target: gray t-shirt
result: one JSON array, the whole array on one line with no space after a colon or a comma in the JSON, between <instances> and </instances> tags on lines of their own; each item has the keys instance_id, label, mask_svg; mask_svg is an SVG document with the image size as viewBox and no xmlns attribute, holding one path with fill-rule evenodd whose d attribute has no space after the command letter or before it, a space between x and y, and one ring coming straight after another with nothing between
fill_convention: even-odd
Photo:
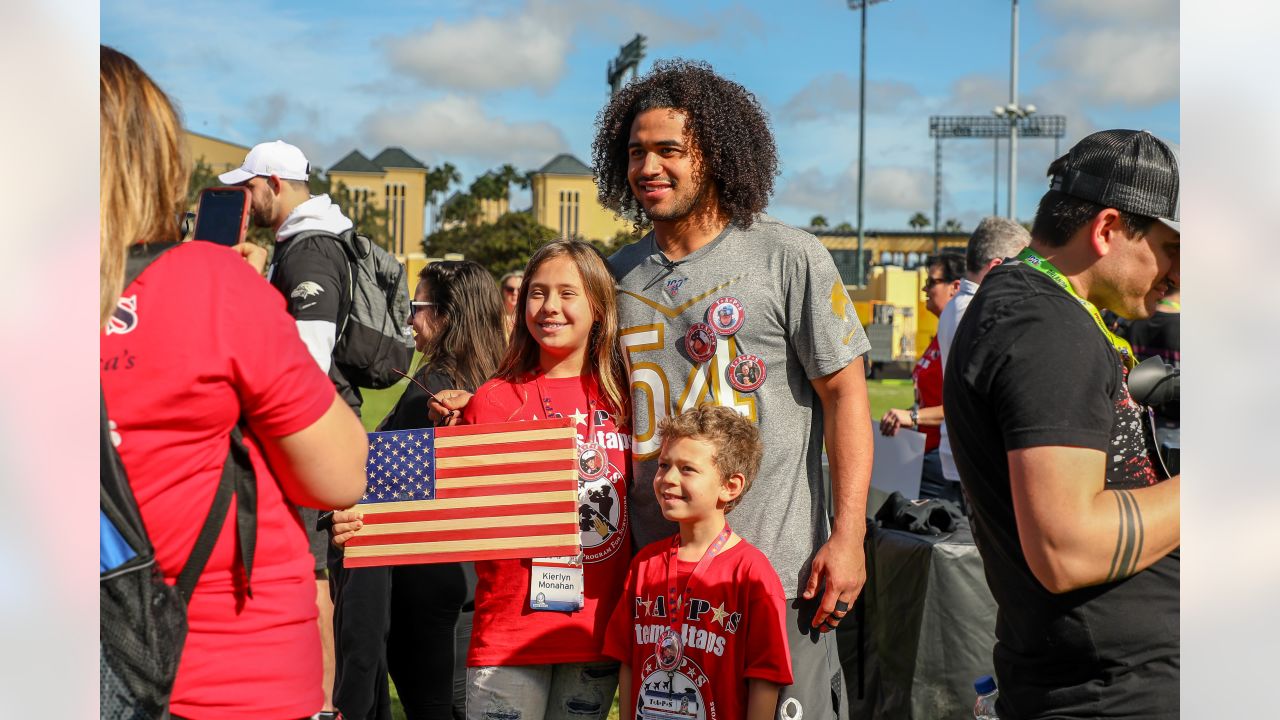
<instances>
[{"instance_id":1,"label":"gray t-shirt","mask_svg":"<svg viewBox=\"0 0 1280 720\"><path fill-rule=\"evenodd\" d=\"M807 576L809 560L829 535L820 457L823 445L822 405L809 380L840 370L871 348L829 253L814 236L761 214L747 231L731 225L712 242L674 264L666 262L651 234L614 254L609 261L619 285L618 306L623 352L628 358L633 409L633 483L629 503L637 549L675 532L676 525L663 519L652 489L658 454L657 420L700 404L715 403L731 407L758 423L765 449L762 464L752 488L728 517L731 526L773 561L788 597L795 597ZM717 331L714 353L702 363L690 356L707 354L700 337L686 349L686 332L699 321ZM762 363L764 380L758 389L742 391L758 382Z\"/></svg>"}]
</instances>

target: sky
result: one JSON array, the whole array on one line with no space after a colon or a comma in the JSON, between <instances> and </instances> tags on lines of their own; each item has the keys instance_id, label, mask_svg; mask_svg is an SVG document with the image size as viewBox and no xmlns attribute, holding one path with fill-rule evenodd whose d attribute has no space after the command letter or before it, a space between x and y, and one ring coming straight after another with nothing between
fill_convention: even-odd
<instances>
[{"instance_id":1,"label":"sky","mask_svg":"<svg viewBox=\"0 0 1280 720\"><path fill-rule=\"evenodd\" d=\"M768 213L801 226L820 213L831 225L856 220L859 47L859 13L838 0L777 2L657 0L642 4L608 0L388 0L360 9L349 3L227 0L176 3L106 0L100 6L101 41L133 57L177 101L189 130L245 145L280 138L300 146L314 165L327 168L355 148L371 158L387 146L399 146L430 167L448 160L462 171L464 185L486 170L508 163L532 171L564 151L588 163L596 116L608 97L605 66L637 32L648 38L641 74L657 59L679 57L702 60L755 93L771 119L782 165ZM931 115L987 115L1010 100L1011 0L883 0L870 6L867 18L865 218L867 230L902 230L916 211L933 218L935 146L927 131ZM1178 0L1025 0L1019 4L1019 102L1067 119L1060 152L1092 131L1117 127L1144 129L1180 144ZM998 194L993 184L993 143L988 140L943 140L941 219L957 218L967 230L994 210L1007 213L1007 145L1000 148ZM1018 152L1017 218L1029 221L1046 186L1045 171L1054 154L1052 139L1021 139ZM512 207L529 207L529 194L516 191Z\"/></svg>"}]
</instances>

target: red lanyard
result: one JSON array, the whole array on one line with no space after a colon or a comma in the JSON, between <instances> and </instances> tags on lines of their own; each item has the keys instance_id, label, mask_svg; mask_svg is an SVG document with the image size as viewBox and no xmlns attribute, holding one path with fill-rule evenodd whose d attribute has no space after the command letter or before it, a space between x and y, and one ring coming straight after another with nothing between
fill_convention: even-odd
<instances>
[{"instance_id":1,"label":"red lanyard","mask_svg":"<svg viewBox=\"0 0 1280 720\"><path fill-rule=\"evenodd\" d=\"M722 531L709 546L681 587L677 588L677 552L680 546L680 537L678 533L673 537L667 560L667 578L668 582L667 601L667 611L670 628L678 635L682 614L681 609L687 593L697 575L709 565L714 556L721 551L732 533L730 526L726 523Z\"/></svg>"}]
</instances>

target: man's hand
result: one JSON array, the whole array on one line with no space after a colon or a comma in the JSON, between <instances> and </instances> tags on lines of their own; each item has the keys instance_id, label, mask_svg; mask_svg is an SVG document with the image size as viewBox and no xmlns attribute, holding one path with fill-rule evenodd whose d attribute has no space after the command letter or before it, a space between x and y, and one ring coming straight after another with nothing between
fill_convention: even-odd
<instances>
[{"instance_id":1,"label":"man's hand","mask_svg":"<svg viewBox=\"0 0 1280 720\"><path fill-rule=\"evenodd\" d=\"M900 428L914 428L914 424L911 419L909 410L895 408L891 408L885 413L880 422L880 431L883 436L894 436Z\"/></svg>"},{"instance_id":2,"label":"man's hand","mask_svg":"<svg viewBox=\"0 0 1280 720\"><path fill-rule=\"evenodd\" d=\"M243 242L236 245L231 248L243 257L260 275L264 274L267 262L268 254L266 249L253 243Z\"/></svg>"},{"instance_id":3,"label":"man's hand","mask_svg":"<svg viewBox=\"0 0 1280 720\"><path fill-rule=\"evenodd\" d=\"M435 394L434 399L429 401L429 418L435 425L454 426L460 421L462 411L474 395L465 390L444 390Z\"/></svg>"},{"instance_id":4,"label":"man's hand","mask_svg":"<svg viewBox=\"0 0 1280 720\"><path fill-rule=\"evenodd\" d=\"M862 539L837 530L817 552L812 562L808 581L802 595L803 599L812 599L821 588L823 592L820 604L810 624L824 633L836 629L859 595L866 580L865 558Z\"/></svg>"},{"instance_id":5,"label":"man's hand","mask_svg":"<svg viewBox=\"0 0 1280 720\"><path fill-rule=\"evenodd\" d=\"M336 510L332 516L332 524L330 528L331 542L341 549L363 526L362 515L352 510Z\"/></svg>"}]
</instances>

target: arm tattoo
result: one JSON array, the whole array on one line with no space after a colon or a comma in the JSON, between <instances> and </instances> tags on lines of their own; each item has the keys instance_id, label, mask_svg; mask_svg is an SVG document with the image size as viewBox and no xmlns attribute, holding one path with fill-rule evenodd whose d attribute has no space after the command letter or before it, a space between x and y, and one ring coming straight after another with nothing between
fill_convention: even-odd
<instances>
[{"instance_id":1,"label":"arm tattoo","mask_svg":"<svg viewBox=\"0 0 1280 720\"><path fill-rule=\"evenodd\" d=\"M1131 492L1126 490L1118 490L1113 492L1116 497L1119 517L1119 526L1115 552L1106 581L1110 582L1122 579L1135 573L1141 556L1144 537L1144 531L1140 509Z\"/></svg>"}]
</instances>

